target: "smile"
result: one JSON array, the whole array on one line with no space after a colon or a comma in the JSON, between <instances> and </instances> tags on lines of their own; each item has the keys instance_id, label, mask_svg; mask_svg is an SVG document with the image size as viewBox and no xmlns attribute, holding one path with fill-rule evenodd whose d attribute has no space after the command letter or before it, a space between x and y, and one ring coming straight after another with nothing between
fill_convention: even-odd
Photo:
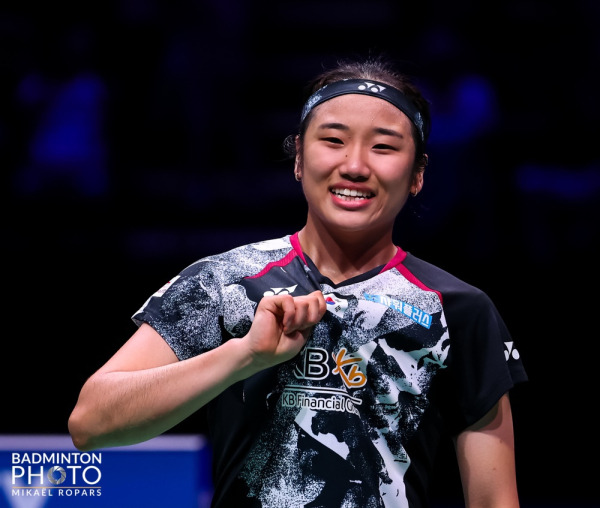
<instances>
[{"instance_id":1,"label":"smile","mask_svg":"<svg viewBox=\"0 0 600 508\"><path fill-rule=\"evenodd\" d=\"M371 193L365 192L354 189L350 190L345 188L346 189L332 189L331 192L338 197L349 200L356 200L369 199L374 195Z\"/></svg>"}]
</instances>

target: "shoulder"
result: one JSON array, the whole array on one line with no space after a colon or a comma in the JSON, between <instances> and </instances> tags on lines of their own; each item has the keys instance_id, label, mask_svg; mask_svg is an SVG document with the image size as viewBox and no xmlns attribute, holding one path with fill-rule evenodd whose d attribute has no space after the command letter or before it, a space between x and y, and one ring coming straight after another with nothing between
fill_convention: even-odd
<instances>
[{"instance_id":1,"label":"shoulder","mask_svg":"<svg viewBox=\"0 0 600 508\"><path fill-rule=\"evenodd\" d=\"M498 321L498 312L494 303L487 293L482 289L473 285L443 269L408 253L403 264L416 280L425 288L437 293L440 299L449 323L457 324L465 321L477 321L481 319L494 321Z\"/></svg>"},{"instance_id":2,"label":"shoulder","mask_svg":"<svg viewBox=\"0 0 600 508\"><path fill-rule=\"evenodd\" d=\"M234 279L256 273L263 267L274 260L286 255L292 248L289 235L278 238L255 242L239 246L224 252L204 257L187 266L180 274L183 278L208 273L223 279Z\"/></svg>"},{"instance_id":3,"label":"shoulder","mask_svg":"<svg viewBox=\"0 0 600 508\"><path fill-rule=\"evenodd\" d=\"M152 296L174 308L183 305L197 307L201 301L203 306L210 302L222 302L222 294L225 288L237 283L245 277L252 275L270 263L272 259L281 256L290 251L291 247L289 236L285 237L242 245L221 253L207 256L199 259L186 267L159 289Z\"/></svg>"},{"instance_id":4,"label":"shoulder","mask_svg":"<svg viewBox=\"0 0 600 508\"><path fill-rule=\"evenodd\" d=\"M486 294L479 288L461 279L449 272L437 266L409 253L408 252L403 262L403 264L406 268L417 280L428 288L445 296L453 297L459 295L476 299L487 298Z\"/></svg>"},{"instance_id":5,"label":"shoulder","mask_svg":"<svg viewBox=\"0 0 600 508\"><path fill-rule=\"evenodd\" d=\"M491 337L499 334L509 341L509 334L494 302L485 291L457 277L441 268L409 254L405 261L407 268L414 271L416 277L425 285L432 290L437 292L440 297L448 325L453 329L454 337L461 330L466 331L471 338L478 336ZM475 333L475 329L481 332Z\"/></svg>"}]
</instances>

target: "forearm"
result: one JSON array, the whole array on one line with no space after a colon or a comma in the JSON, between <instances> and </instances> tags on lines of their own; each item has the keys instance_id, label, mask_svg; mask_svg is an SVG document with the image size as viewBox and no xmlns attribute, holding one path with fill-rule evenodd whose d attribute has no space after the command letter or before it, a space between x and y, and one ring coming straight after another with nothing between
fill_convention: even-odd
<instances>
[{"instance_id":1,"label":"forearm","mask_svg":"<svg viewBox=\"0 0 600 508\"><path fill-rule=\"evenodd\" d=\"M305 343L311 328L319 321L326 310L326 305L320 290L307 295L294 298L289 295L271 296L260 301L254 321L247 335L239 339L231 339L215 349L186 360L178 361L173 352L153 328L144 324L110 360L85 383L69 420L69 429L73 442L78 449L85 450L136 443L155 437L177 424L210 401L234 383L246 378L263 369L288 360L297 354Z\"/></svg>"},{"instance_id":2,"label":"forearm","mask_svg":"<svg viewBox=\"0 0 600 508\"><path fill-rule=\"evenodd\" d=\"M216 349L190 359L149 369L130 371L100 371L90 378L82 389L76 406L69 420L69 429L75 445L82 450L86 450L137 443L159 435L183 420L236 382L256 372L241 340L233 339Z\"/></svg>"},{"instance_id":3,"label":"forearm","mask_svg":"<svg viewBox=\"0 0 600 508\"><path fill-rule=\"evenodd\" d=\"M512 416L508 395L506 393L488 414L475 424L461 433L456 439L457 456L465 499L466 507L471 508L519 508L519 503L516 478Z\"/></svg>"}]
</instances>

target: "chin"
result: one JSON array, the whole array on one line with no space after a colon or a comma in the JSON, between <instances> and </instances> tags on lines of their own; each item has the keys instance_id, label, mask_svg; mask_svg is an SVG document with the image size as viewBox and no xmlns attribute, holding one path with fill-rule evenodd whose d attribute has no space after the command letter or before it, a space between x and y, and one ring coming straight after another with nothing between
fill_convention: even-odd
<instances>
[{"instance_id":1,"label":"chin","mask_svg":"<svg viewBox=\"0 0 600 508\"><path fill-rule=\"evenodd\" d=\"M342 223L337 222L329 226L332 231L336 231L344 233L369 234L373 232L375 226L371 223L359 222L350 222L346 221Z\"/></svg>"}]
</instances>

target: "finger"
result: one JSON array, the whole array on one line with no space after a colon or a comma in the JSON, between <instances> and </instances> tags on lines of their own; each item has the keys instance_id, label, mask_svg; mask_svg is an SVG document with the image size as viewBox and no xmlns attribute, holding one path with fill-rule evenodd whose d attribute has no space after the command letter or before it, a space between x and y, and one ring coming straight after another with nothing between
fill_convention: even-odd
<instances>
[{"instance_id":1,"label":"finger","mask_svg":"<svg viewBox=\"0 0 600 508\"><path fill-rule=\"evenodd\" d=\"M321 320L327 309L327 305L324 297L322 292L319 290L310 294L313 298L313 304L310 308L309 319L315 324Z\"/></svg>"},{"instance_id":2,"label":"finger","mask_svg":"<svg viewBox=\"0 0 600 508\"><path fill-rule=\"evenodd\" d=\"M295 323L296 323L297 305L294 298L290 295L281 295L278 299L276 303L282 313L282 319L281 321L284 333L289 334L296 330Z\"/></svg>"},{"instance_id":3,"label":"finger","mask_svg":"<svg viewBox=\"0 0 600 508\"><path fill-rule=\"evenodd\" d=\"M319 290L304 296L293 298L294 308L294 312L288 316L289 320L285 322L285 332L290 333L296 330L304 330L313 326L321 319L326 309L326 304L322 294Z\"/></svg>"}]
</instances>

